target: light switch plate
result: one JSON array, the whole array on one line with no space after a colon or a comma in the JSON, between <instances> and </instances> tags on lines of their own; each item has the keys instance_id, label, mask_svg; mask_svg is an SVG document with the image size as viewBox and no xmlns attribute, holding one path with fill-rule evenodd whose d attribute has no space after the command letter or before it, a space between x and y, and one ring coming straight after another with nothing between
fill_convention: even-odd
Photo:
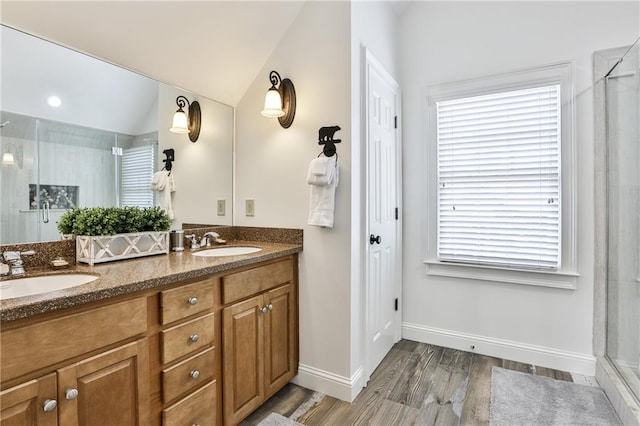
<instances>
[{"instance_id":1,"label":"light switch plate","mask_svg":"<svg viewBox=\"0 0 640 426\"><path fill-rule=\"evenodd\" d=\"M251 217L255 216L255 211L254 200L252 199L247 199L245 203L245 214L246 216Z\"/></svg>"},{"instance_id":2,"label":"light switch plate","mask_svg":"<svg viewBox=\"0 0 640 426\"><path fill-rule=\"evenodd\" d=\"M217 200L217 215L220 216L225 216L226 204L225 200L221 199L219 200Z\"/></svg>"}]
</instances>

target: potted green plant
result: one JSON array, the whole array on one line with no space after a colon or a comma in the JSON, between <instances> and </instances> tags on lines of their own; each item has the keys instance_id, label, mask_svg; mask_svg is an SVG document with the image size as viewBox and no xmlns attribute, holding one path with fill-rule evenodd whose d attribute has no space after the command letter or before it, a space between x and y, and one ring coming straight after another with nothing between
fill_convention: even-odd
<instances>
[{"instance_id":1,"label":"potted green plant","mask_svg":"<svg viewBox=\"0 0 640 426\"><path fill-rule=\"evenodd\" d=\"M64 234L76 234L76 261L92 264L157 254L168 253L169 246L168 233L171 222L166 212L157 207L146 208L128 207L93 207L89 208L74 208L64 213L58 222L58 230Z\"/></svg>"}]
</instances>

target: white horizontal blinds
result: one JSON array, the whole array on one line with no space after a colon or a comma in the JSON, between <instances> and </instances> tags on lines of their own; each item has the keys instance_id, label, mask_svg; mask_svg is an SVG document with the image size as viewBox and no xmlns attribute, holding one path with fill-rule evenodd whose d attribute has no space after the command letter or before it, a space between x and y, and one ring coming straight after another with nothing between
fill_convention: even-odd
<instances>
[{"instance_id":1,"label":"white horizontal blinds","mask_svg":"<svg viewBox=\"0 0 640 426\"><path fill-rule=\"evenodd\" d=\"M560 85L547 86L437 102L438 186L438 260L526 268L555 269L560 268L561 240L560 187L560 142L561 134Z\"/></svg>"},{"instance_id":2,"label":"white horizontal blinds","mask_svg":"<svg viewBox=\"0 0 640 426\"><path fill-rule=\"evenodd\" d=\"M153 207L154 203L154 195L151 189L152 179L154 171L154 145L148 145L130 148L125 148L123 152L121 166L121 206Z\"/></svg>"}]
</instances>

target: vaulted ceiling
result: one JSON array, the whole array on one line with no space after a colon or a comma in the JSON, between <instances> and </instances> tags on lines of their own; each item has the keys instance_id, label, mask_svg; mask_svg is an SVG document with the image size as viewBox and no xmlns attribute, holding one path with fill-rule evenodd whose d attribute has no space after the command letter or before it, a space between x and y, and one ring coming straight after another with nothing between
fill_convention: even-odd
<instances>
[{"instance_id":1,"label":"vaulted ceiling","mask_svg":"<svg viewBox=\"0 0 640 426\"><path fill-rule=\"evenodd\" d=\"M298 14L305 1L10 1L2 0L0 20L4 24L95 56L181 88L234 106L238 103Z\"/></svg>"}]
</instances>

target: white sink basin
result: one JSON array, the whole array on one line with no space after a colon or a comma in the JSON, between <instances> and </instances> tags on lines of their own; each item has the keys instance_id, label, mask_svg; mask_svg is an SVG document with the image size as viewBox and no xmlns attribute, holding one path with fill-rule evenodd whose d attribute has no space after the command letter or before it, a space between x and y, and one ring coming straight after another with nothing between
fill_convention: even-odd
<instances>
[{"instance_id":1,"label":"white sink basin","mask_svg":"<svg viewBox=\"0 0 640 426\"><path fill-rule=\"evenodd\" d=\"M258 247L242 246L231 246L227 247L223 247L208 249L191 253L195 256L210 257L218 257L229 256L242 255L254 253L258 252L263 249Z\"/></svg>"},{"instance_id":2,"label":"white sink basin","mask_svg":"<svg viewBox=\"0 0 640 426\"><path fill-rule=\"evenodd\" d=\"M0 282L0 300L33 295L55 291L77 286L91 282L99 278L98 276L76 273L74 274L64 274L22 278L4 281Z\"/></svg>"}]
</instances>

